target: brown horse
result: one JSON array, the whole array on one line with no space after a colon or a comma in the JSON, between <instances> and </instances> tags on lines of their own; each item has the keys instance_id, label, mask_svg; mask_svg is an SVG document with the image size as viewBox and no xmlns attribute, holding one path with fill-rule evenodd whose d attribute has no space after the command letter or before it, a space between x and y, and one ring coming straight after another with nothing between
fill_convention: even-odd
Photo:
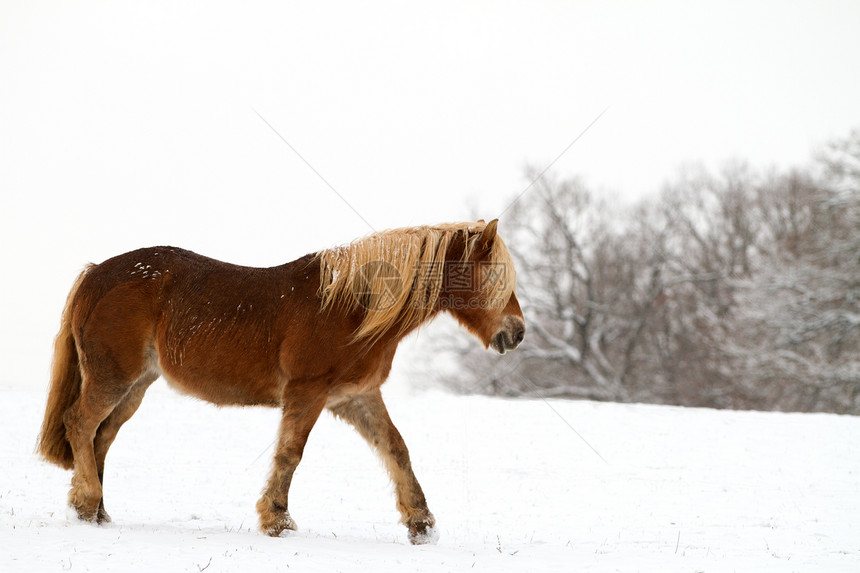
<instances>
[{"instance_id":1,"label":"brown horse","mask_svg":"<svg viewBox=\"0 0 860 573\"><path fill-rule=\"evenodd\" d=\"M68 499L82 520L102 522L110 519L104 508L102 483L106 454L120 427L134 414L150 384L161 375L177 390L220 405L269 405L283 410L271 474L257 504L261 530L274 537L296 526L288 511L288 489L310 431L324 408L351 424L378 451L395 486L398 507L412 543L431 541L435 522L411 467L408 451L383 402L379 387L387 378L398 343L404 336L442 311L449 312L486 345L501 353L518 346L524 336L524 321L515 293L515 268L493 221L399 229L373 234L343 247L321 251L274 268L250 268L224 263L176 248L161 247L136 250L85 268L69 293L55 345L51 385L38 449L45 459L74 472Z\"/></svg>"}]
</instances>

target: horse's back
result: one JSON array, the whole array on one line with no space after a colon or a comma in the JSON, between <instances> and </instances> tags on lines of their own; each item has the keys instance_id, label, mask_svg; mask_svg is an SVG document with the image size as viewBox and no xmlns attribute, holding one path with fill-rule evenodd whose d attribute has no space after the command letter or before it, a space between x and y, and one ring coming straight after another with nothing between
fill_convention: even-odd
<instances>
[{"instance_id":1,"label":"horse's back","mask_svg":"<svg viewBox=\"0 0 860 573\"><path fill-rule=\"evenodd\" d=\"M245 299L262 304L261 292L272 280L273 269L246 267L223 262L186 250L173 247L149 247L121 254L89 267L77 296L77 306L85 313L90 313L107 297L122 298L133 312L144 307L161 316L174 312L198 313L214 305L231 303L235 300Z\"/></svg>"},{"instance_id":2,"label":"horse's back","mask_svg":"<svg viewBox=\"0 0 860 573\"><path fill-rule=\"evenodd\" d=\"M85 335L87 331L94 330L110 325L117 335L129 329L132 323L154 323L163 313L163 303L169 300L169 291L176 276L187 276L194 267L205 266L207 259L189 251L168 247L153 247L140 249L115 256L102 262L88 267L75 298L73 325L76 335Z\"/></svg>"}]
</instances>

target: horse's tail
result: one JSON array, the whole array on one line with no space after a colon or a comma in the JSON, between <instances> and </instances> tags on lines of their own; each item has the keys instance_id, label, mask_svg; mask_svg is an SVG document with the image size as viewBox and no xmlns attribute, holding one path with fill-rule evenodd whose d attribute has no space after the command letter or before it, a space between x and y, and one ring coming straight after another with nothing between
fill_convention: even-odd
<instances>
[{"instance_id":1,"label":"horse's tail","mask_svg":"<svg viewBox=\"0 0 860 573\"><path fill-rule=\"evenodd\" d=\"M82 379L79 364L79 358L71 324L74 299L80 285L89 268L88 266L77 278L67 298L62 317L60 328L55 340L50 384L45 414L38 445L38 451L44 459L65 469L72 469L74 461L72 449L66 435L64 420L64 414L80 395Z\"/></svg>"}]
</instances>

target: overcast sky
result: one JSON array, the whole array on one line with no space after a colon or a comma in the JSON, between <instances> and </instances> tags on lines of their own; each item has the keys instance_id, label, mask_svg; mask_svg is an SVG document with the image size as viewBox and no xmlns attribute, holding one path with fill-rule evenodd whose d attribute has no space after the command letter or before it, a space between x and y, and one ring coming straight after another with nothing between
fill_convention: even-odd
<instances>
[{"instance_id":1,"label":"overcast sky","mask_svg":"<svg viewBox=\"0 0 860 573\"><path fill-rule=\"evenodd\" d=\"M860 124L860 2L495 2L369 3L347 2L53 2L1 0L0 7L0 234L2 245L0 305L2 384L23 378L44 384L50 345L65 295L81 265L141 246L171 244L242 264L271 265L383 228L497 215L526 185L524 166L546 167L603 111L603 115L554 165L558 176L582 175L600 194L627 199L655 192L684 162L701 161L714 167L733 157L746 159L756 166L802 164L816 147Z\"/></svg>"}]
</instances>

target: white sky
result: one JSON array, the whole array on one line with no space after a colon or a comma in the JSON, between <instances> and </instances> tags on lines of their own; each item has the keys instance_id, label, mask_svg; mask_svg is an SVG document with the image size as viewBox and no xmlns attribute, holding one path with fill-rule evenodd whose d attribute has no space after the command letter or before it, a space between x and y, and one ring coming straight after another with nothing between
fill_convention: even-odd
<instances>
[{"instance_id":1,"label":"white sky","mask_svg":"<svg viewBox=\"0 0 860 573\"><path fill-rule=\"evenodd\" d=\"M804 163L816 146L860 124L860 4L856 2L435 2L431 3L285 2L53 2L1 0L0 7L0 347L0 382L45 383L51 344L66 293L81 265L142 246L171 244L242 264L273 265L364 234L371 230L255 114L259 111L375 229L497 215L526 184L524 166L546 166L605 108L609 110L554 166L558 175L582 174L599 192L625 199L653 192L686 161L702 161L713 167L738 156L758 166Z\"/></svg>"}]
</instances>

